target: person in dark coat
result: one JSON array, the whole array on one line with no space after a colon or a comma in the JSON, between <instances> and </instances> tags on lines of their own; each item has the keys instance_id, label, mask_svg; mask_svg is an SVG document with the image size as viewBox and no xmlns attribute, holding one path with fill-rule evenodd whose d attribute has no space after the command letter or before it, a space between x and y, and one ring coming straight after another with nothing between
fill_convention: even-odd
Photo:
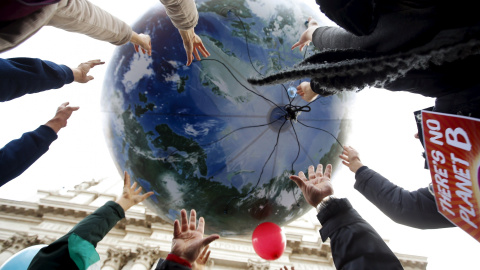
<instances>
[{"instance_id":1,"label":"person in dark coat","mask_svg":"<svg viewBox=\"0 0 480 270\"><path fill-rule=\"evenodd\" d=\"M329 163L323 173L323 166L319 164L315 172L313 166L308 167L308 180L303 172L299 172L298 176L293 175L289 178L294 181L301 190L306 201L311 205L316 208L318 213L317 217L321 224L320 234L323 242L330 238L331 248L334 264L337 269L404 269L398 259L374 229L355 210L346 198L342 199L332 197L334 191L330 179L332 171L332 167Z\"/></svg>"},{"instance_id":2,"label":"person in dark coat","mask_svg":"<svg viewBox=\"0 0 480 270\"><path fill-rule=\"evenodd\" d=\"M350 170L355 173L355 177L356 181L353 187L357 190L393 221L400 224L421 229L432 229L454 227L456 226L438 212L434 196L433 189L430 187L421 188L415 191L408 191L394 184L378 173L368 167L363 165L356 150L350 146L346 146L340 158L343 159L342 163L350 168Z\"/></svg>"},{"instance_id":3,"label":"person in dark coat","mask_svg":"<svg viewBox=\"0 0 480 270\"><path fill-rule=\"evenodd\" d=\"M479 115L480 99L478 94L479 84L475 71L480 55L480 19L474 13L473 3L465 0L461 0L457 2L424 0L420 1L348 0L316 0L322 12L341 27L320 27L316 21L310 19L307 29L292 49L298 47L302 49L311 42L321 51L293 67L274 74L249 79L250 83L257 85L274 84L306 78L311 78L310 82L303 82L297 88L298 94L307 101L313 101L318 95L327 96L344 91L358 91L368 87L376 87L394 91L406 91L436 98L435 111L467 115L466 110Z\"/></svg>"},{"instance_id":4,"label":"person in dark coat","mask_svg":"<svg viewBox=\"0 0 480 270\"><path fill-rule=\"evenodd\" d=\"M0 59L0 101L8 101L29 94L37 93L43 91L60 88L66 84L73 82L85 83L93 79L93 76L87 74L91 68L104 63L99 60L93 60L81 64L76 68L71 68L48 61L32 58L13 58L11 59ZM61 128L65 127L69 118L73 112L79 109L79 107L71 107L67 101L59 106L54 117L45 124L33 131L24 133L20 138L12 141L0 149L0 186L1 186L20 175L48 150L51 143L57 139L57 134Z\"/></svg>"},{"instance_id":5,"label":"person in dark coat","mask_svg":"<svg viewBox=\"0 0 480 270\"><path fill-rule=\"evenodd\" d=\"M28 270L43 269L55 270L56 269L86 269L100 263L100 258L95 249L97 244L119 221L125 217L125 212L133 206L143 201L154 193L152 191L141 195L142 187L138 188L135 182L132 186L128 173L124 172L124 182L123 193L115 202L110 201L85 218L75 226L66 234L47 246L39 250L28 267Z\"/></svg>"}]
</instances>

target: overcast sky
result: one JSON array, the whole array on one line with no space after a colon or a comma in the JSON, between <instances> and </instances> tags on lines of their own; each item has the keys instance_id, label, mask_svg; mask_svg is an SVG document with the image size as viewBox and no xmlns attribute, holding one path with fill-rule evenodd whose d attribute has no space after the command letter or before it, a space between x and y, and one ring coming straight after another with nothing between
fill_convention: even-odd
<instances>
[{"instance_id":1,"label":"overcast sky","mask_svg":"<svg viewBox=\"0 0 480 270\"><path fill-rule=\"evenodd\" d=\"M22 97L15 100L0 104L0 148L11 140L18 138L25 132L33 130L53 117L58 106L68 100L73 106L80 106L80 110L74 113L68 122L68 126L59 132L59 138L51 145L50 150L23 174L0 189L0 197L18 200L32 200L38 189L54 190L63 188L68 189L84 181L109 177L121 178L112 161L104 139L102 124L102 116L105 112L100 105L100 95L108 62L114 51L114 45L50 27L44 27L34 36L19 46L8 52L2 53L1 58L20 57L35 57L74 67L81 62L93 59L100 59L107 62L104 66L95 67L90 73L96 78L87 84L73 83L60 89ZM425 170L421 144L412 136L417 132L412 112L433 105L433 99L407 93L394 93L379 89L367 89L357 94L357 101L353 112L353 130L347 142L342 143L356 148L360 153L363 163L386 177L398 185L410 190L414 190L427 186L430 181L430 173ZM477 258L480 253L480 243L458 228L423 231L396 224L386 217L353 188L354 176L345 166L339 171L334 173L333 181L336 195L340 197L348 197L356 209L384 238L389 239L389 246L396 252L428 257L428 269L470 269L478 265ZM120 1L104 1L94 0L93 2L132 25L151 5L160 5L154 0Z\"/></svg>"}]
</instances>

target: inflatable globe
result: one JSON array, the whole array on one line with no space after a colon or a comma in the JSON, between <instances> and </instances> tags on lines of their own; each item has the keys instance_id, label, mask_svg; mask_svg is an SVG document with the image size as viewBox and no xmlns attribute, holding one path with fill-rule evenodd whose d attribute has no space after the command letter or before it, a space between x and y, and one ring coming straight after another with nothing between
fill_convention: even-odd
<instances>
[{"instance_id":1,"label":"inflatable globe","mask_svg":"<svg viewBox=\"0 0 480 270\"><path fill-rule=\"evenodd\" d=\"M152 39L153 52L151 57L135 52L131 45L121 47L116 50L108 68L102 96L102 104L105 109L105 132L112 156L120 172L126 170L143 189L156 193L144 203L161 218L172 222L178 217L181 209L195 209L206 221L206 233L218 233L222 235L250 235L258 224L270 221L281 226L296 219L311 209L289 175L304 171L311 165L332 163L335 168L349 129L348 110L353 101L352 94L342 94L321 98L309 104L297 96L289 96L287 89L297 86L300 82L258 88L249 84L247 78L257 75L277 71L300 62L306 53L290 49L306 28L305 22L309 15L321 22L325 21L316 7L312 8L302 1L282 0L198 0L197 5L200 18L195 30L212 56L186 66L186 56L181 38L160 4L149 10L133 27L136 32L149 34ZM307 50L307 56L314 52L311 45Z\"/></svg>"}]
</instances>

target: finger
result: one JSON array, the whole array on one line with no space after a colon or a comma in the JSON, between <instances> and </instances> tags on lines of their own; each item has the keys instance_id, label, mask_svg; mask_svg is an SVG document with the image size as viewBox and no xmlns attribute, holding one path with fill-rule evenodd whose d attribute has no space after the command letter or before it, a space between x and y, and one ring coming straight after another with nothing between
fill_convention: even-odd
<instances>
[{"instance_id":1,"label":"finger","mask_svg":"<svg viewBox=\"0 0 480 270\"><path fill-rule=\"evenodd\" d=\"M323 171L323 166L322 164L318 164L317 167L316 173L316 177L322 177Z\"/></svg>"},{"instance_id":2,"label":"finger","mask_svg":"<svg viewBox=\"0 0 480 270\"><path fill-rule=\"evenodd\" d=\"M187 53L187 64L186 65L188 66L192 63L193 59L193 55L191 53Z\"/></svg>"},{"instance_id":3,"label":"finger","mask_svg":"<svg viewBox=\"0 0 480 270\"><path fill-rule=\"evenodd\" d=\"M198 231L203 234L204 232L205 221L203 217L200 217L199 220L199 222L197 230Z\"/></svg>"},{"instance_id":4,"label":"finger","mask_svg":"<svg viewBox=\"0 0 480 270\"><path fill-rule=\"evenodd\" d=\"M65 107L69 105L69 102L65 102L61 104L60 107Z\"/></svg>"},{"instance_id":5,"label":"finger","mask_svg":"<svg viewBox=\"0 0 480 270\"><path fill-rule=\"evenodd\" d=\"M196 228L196 212L193 208L190 212L190 216L189 227L190 230L195 230Z\"/></svg>"},{"instance_id":6,"label":"finger","mask_svg":"<svg viewBox=\"0 0 480 270\"><path fill-rule=\"evenodd\" d=\"M137 182L134 182L132 186L130 188L134 190L135 190L135 189L137 186Z\"/></svg>"},{"instance_id":7,"label":"finger","mask_svg":"<svg viewBox=\"0 0 480 270\"><path fill-rule=\"evenodd\" d=\"M348 157L344 155L341 155L339 156L342 160L347 161L348 161Z\"/></svg>"},{"instance_id":8,"label":"finger","mask_svg":"<svg viewBox=\"0 0 480 270\"><path fill-rule=\"evenodd\" d=\"M181 233L180 224L179 226L179 222L180 221L176 220L174 222L174 238Z\"/></svg>"},{"instance_id":9,"label":"finger","mask_svg":"<svg viewBox=\"0 0 480 270\"><path fill-rule=\"evenodd\" d=\"M346 166L349 167L350 164L348 162L344 161L341 162Z\"/></svg>"},{"instance_id":10,"label":"finger","mask_svg":"<svg viewBox=\"0 0 480 270\"><path fill-rule=\"evenodd\" d=\"M330 164L328 164L325 170L325 175L326 177L331 178L332 169L332 165Z\"/></svg>"},{"instance_id":11,"label":"finger","mask_svg":"<svg viewBox=\"0 0 480 270\"><path fill-rule=\"evenodd\" d=\"M315 166L311 165L308 168L308 179L315 179L316 177L315 173L314 172L314 167Z\"/></svg>"},{"instance_id":12,"label":"finger","mask_svg":"<svg viewBox=\"0 0 480 270\"><path fill-rule=\"evenodd\" d=\"M208 236L208 237L203 239L202 243L202 247L203 246L209 245L212 242L220 238L220 236L215 234L215 235Z\"/></svg>"},{"instance_id":13,"label":"finger","mask_svg":"<svg viewBox=\"0 0 480 270\"><path fill-rule=\"evenodd\" d=\"M208 250L209 246L207 245L203 250L201 254L200 253L199 258L202 258L203 259L205 255Z\"/></svg>"},{"instance_id":14,"label":"finger","mask_svg":"<svg viewBox=\"0 0 480 270\"><path fill-rule=\"evenodd\" d=\"M140 199L140 202L144 201L146 199L154 194L154 193L155 192L151 191L150 192L143 194Z\"/></svg>"},{"instance_id":15,"label":"finger","mask_svg":"<svg viewBox=\"0 0 480 270\"><path fill-rule=\"evenodd\" d=\"M71 110L69 111L73 111L71 112L75 111L79 110L80 107L78 106L74 106L76 107L67 107Z\"/></svg>"},{"instance_id":16,"label":"finger","mask_svg":"<svg viewBox=\"0 0 480 270\"><path fill-rule=\"evenodd\" d=\"M302 188L305 184L303 180L299 177L295 175L291 175L290 178L292 180L296 183L298 187L302 189Z\"/></svg>"},{"instance_id":17,"label":"finger","mask_svg":"<svg viewBox=\"0 0 480 270\"><path fill-rule=\"evenodd\" d=\"M210 54L204 46L202 42L200 45L199 43L198 49L203 56L206 57L210 56Z\"/></svg>"},{"instance_id":18,"label":"finger","mask_svg":"<svg viewBox=\"0 0 480 270\"><path fill-rule=\"evenodd\" d=\"M143 54L147 53L145 52L147 51L143 48L141 48Z\"/></svg>"},{"instance_id":19,"label":"finger","mask_svg":"<svg viewBox=\"0 0 480 270\"><path fill-rule=\"evenodd\" d=\"M299 178L303 181L307 181L307 179L304 173L302 172L304 171L300 171L298 175Z\"/></svg>"},{"instance_id":20,"label":"finger","mask_svg":"<svg viewBox=\"0 0 480 270\"><path fill-rule=\"evenodd\" d=\"M181 231L184 232L188 231L188 224L187 217L187 213L185 209L182 209L181 212Z\"/></svg>"},{"instance_id":21,"label":"finger","mask_svg":"<svg viewBox=\"0 0 480 270\"><path fill-rule=\"evenodd\" d=\"M208 260L211 252L212 251L208 251L204 259L203 258L203 262L205 265Z\"/></svg>"},{"instance_id":22,"label":"finger","mask_svg":"<svg viewBox=\"0 0 480 270\"><path fill-rule=\"evenodd\" d=\"M152 51L151 40L149 43L148 55L151 56Z\"/></svg>"},{"instance_id":23,"label":"finger","mask_svg":"<svg viewBox=\"0 0 480 270\"><path fill-rule=\"evenodd\" d=\"M136 44L134 44L134 48L136 52L139 52L139 46Z\"/></svg>"},{"instance_id":24,"label":"finger","mask_svg":"<svg viewBox=\"0 0 480 270\"><path fill-rule=\"evenodd\" d=\"M291 48L291 50L293 50L297 47L300 46L300 42L296 42Z\"/></svg>"},{"instance_id":25,"label":"finger","mask_svg":"<svg viewBox=\"0 0 480 270\"><path fill-rule=\"evenodd\" d=\"M93 76L89 75L88 77L87 75L87 79L86 82L93 80L95 78Z\"/></svg>"},{"instance_id":26,"label":"finger","mask_svg":"<svg viewBox=\"0 0 480 270\"><path fill-rule=\"evenodd\" d=\"M193 49L195 50L193 51L195 56L198 61L202 60L201 59L200 57L197 49Z\"/></svg>"},{"instance_id":27,"label":"finger","mask_svg":"<svg viewBox=\"0 0 480 270\"><path fill-rule=\"evenodd\" d=\"M129 187L130 185L130 177L127 171L124 171L124 187Z\"/></svg>"},{"instance_id":28,"label":"finger","mask_svg":"<svg viewBox=\"0 0 480 270\"><path fill-rule=\"evenodd\" d=\"M295 269L292 265L291 270L295 270Z\"/></svg>"},{"instance_id":29,"label":"finger","mask_svg":"<svg viewBox=\"0 0 480 270\"><path fill-rule=\"evenodd\" d=\"M143 188L141 186L140 188L136 190L134 194L136 195L140 194Z\"/></svg>"}]
</instances>

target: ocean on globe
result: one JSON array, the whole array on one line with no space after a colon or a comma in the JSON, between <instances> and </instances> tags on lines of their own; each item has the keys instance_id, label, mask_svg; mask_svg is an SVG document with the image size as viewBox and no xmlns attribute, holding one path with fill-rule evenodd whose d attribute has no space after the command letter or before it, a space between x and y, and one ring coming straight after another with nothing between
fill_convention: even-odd
<instances>
[{"instance_id":1,"label":"ocean on globe","mask_svg":"<svg viewBox=\"0 0 480 270\"><path fill-rule=\"evenodd\" d=\"M311 165L331 163L336 168L339 163L339 155L349 132L348 108L355 102L352 94L340 94L320 98L310 104L298 97L290 98L286 89L299 85L299 81L274 86L256 87L249 84L247 78L280 70L293 65L315 52L312 45L302 52L290 49L306 28L305 22L310 15L321 24L328 23L316 7L299 0L198 0L199 21L195 29L211 56L186 66L186 57L181 38L160 4L152 8L133 25L134 32L150 34L152 41L152 57L137 53L129 46L122 46L116 50L108 67L102 95L105 123L105 135L114 161L120 173L126 170L143 189L156 193L143 203L163 219L172 222L179 217L180 209L195 209L206 221L206 233L217 233L223 235L250 235L259 223L272 222L282 226L296 219L313 208L305 202L301 192L289 176L305 170Z\"/></svg>"}]
</instances>

